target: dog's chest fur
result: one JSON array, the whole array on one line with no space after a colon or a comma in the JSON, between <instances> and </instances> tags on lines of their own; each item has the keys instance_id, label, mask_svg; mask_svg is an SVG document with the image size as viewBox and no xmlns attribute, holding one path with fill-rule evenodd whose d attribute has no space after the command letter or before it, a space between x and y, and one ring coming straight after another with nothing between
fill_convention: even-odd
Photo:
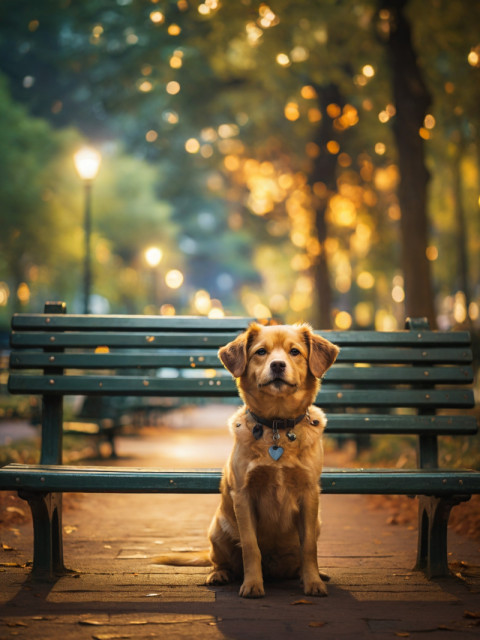
<instances>
[{"instance_id":1,"label":"dog's chest fur","mask_svg":"<svg viewBox=\"0 0 480 640\"><path fill-rule=\"evenodd\" d=\"M296 440L290 441L285 430L279 430L280 438L277 443L283 450L283 455L276 461L269 454L269 448L275 444L272 429L264 426L262 438L255 439L252 432L255 422L245 414L245 410L239 410L233 417L229 425L235 439L235 443L231 459L233 473L229 483L234 490L246 488L255 507L257 522L270 529L273 524L281 530L289 529L293 524L292 519L298 514L300 502L308 487L318 487L323 461L322 434L326 418L321 410L314 407L311 411L309 418L305 418L294 430Z\"/></svg>"}]
</instances>

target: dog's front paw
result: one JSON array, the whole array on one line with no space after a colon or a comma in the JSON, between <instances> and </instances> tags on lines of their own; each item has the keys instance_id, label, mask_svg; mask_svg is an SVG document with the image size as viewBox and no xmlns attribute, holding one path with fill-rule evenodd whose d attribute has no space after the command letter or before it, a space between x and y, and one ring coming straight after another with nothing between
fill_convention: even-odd
<instances>
[{"instance_id":1,"label":"dog's front paw","mask_svg":"<svg viewBox=\"0 0 480 640\"><path fill-rule=\"evenodd\" d=\"M328 595L326 586L322 580L320 578L316 579L313 579L309 581L304 581L304 593L310 596L325 597Z\"/></svg>"},{"instance_id":2,"label":"dog's front paw","mask_svg":"<svg viewBox=\"0 0 480 640\"><path fill-rule=\"evenodd\" d=\"M207 576L206 583L208 585L217 585L226 584L232 581L232 577L230 572L226 569L222 570L220 569L214 571Z\"/></svg>"},{"instance_id":3,"label":"dog's front paw","mask_svg":"<svg viewBox=\"0 0 480 640\"><path fill-rule=\"evenodd\" d=\"M250 581L245 580L240 589L239 595L246 598L257 598L264 597L265 594L263 584L262 582L258 582Z\"/></svg>"}]
</instances>

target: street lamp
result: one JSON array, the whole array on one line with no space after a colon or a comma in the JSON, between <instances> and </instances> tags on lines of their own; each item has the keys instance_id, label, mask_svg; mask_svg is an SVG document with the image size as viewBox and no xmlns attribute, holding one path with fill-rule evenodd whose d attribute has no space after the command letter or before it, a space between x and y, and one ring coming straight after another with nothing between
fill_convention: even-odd
<instances>
[{"instance_id":1,"label":"street lamp","mask_svg":"<svg viewBox=\"0 0 480 640\"><path fill-rule=\"evenodd\" d=\"M158 272L157 268L161 261L163 257L163 252L160 248L155 246L151 246L145 250L144 255L145 259L147 263L151 269L152 279L152 300L156 307L158 307Z\"/></svg>"},{"instance_id":2,"label":"street lamp","mask_svg":"<svg viewBox=\"0 0 480 640\"><path fill-rule=\"evenodd\" d=\"M92 276L91 267L90 245L91 229L91 190L93 182L98 172L101 160L101 155L94 149L85 146L74 154L74 162L79 177L83 180L85 189L85 203L84 226L85 237L84 278L84 314L90 313L89 306Z\"/></svg>"}]
</instances>

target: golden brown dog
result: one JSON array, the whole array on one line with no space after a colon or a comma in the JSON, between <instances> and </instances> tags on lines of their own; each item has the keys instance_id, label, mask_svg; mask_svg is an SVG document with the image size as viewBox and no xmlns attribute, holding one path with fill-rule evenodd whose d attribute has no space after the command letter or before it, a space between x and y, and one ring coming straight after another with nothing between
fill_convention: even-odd
<instances>
[{"instance_id":1,"label":"golden brown dog","mask_svg":"<svg viewBox=\"0 0 480 640\"><path fill-rule=\"evenodd\" d=\"M305 594L325 597L327 591L317 566L317 540L320 530L319 507L319 482L323 461L322 435L326 421L324 413L313 404L319 388L319 380L336 359L339 349L329 341L313 333L308 325L264 327L253 323L246 331L219 351L219 358L236 379L240 395L245 405L232 416L229 425L234 438L234 446L223 471L221 486L221 501L209 529L210 550L209 559L213 567L206 584L223 584L236 579L243 580L239 595L252 598L264 596L263 576L271 578L301 578ZM185 563L204 564L199 560ZM156 561L171 563L164 558Z\"/></svg>"},{"instance_id":2,"label":"golden brown dog","mask_svg":"<svg viewBox=\"0 0 480 640\"><path fill-rule=\"evenodd\" d=\"M317 539L320 530L319 509L319 482L323 461L322 433L326 422L323 412L312 404L318 391L320 378L336 359L339 349L327 340L314 334L307 325L262 327L253 323L247 331L219 351L219 358L236 379L240 395L245 404L231 419L230 428L235 440L233 449L224 469L221 487L221 501L209 530L213 570L206 581L210 584L220 584L242 576L244 580L239 593L246 598L264 596L263 575L274 578L301 577L306 595L326 596L326 587L319 574L317 559Z\"/></svg>"}]
</instances>

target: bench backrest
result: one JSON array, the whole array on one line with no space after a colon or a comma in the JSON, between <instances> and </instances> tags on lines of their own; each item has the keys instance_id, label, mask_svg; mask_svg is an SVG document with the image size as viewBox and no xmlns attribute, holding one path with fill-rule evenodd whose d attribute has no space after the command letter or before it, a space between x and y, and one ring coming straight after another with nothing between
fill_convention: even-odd
<instances>
[{"instance_id":1,"label":"bench backrest","mask_svg":"<svg viewBox=\"0 0 480 640\"><path fill-rule=\"evenodd\" d=\"M201 317L121 316L66 315L64 305L58 304L48 308L49 314L15 314L12 321L9 391L18 394L38 394L43 396L42 463L61 462L62 413L63 395L85 395L226 398L238 401L235 383L216 355L218 348L231 340L248 326L250 320L245 318L210 319ZM425 323L412 321L408 330L393 332L359 331L322 331L323 335L342 348L336 365L328 371L317 400L328 414L328 434L369 434L392 433L419 435L419 464L423 467L438 467L437 434L474 434L477 429L475 417L466 415L435 415L437 410L464 409L474 406L473 391L466 387L473 381L472 356L468 332L430 331Z\"/></svg>"}]
</instances>

